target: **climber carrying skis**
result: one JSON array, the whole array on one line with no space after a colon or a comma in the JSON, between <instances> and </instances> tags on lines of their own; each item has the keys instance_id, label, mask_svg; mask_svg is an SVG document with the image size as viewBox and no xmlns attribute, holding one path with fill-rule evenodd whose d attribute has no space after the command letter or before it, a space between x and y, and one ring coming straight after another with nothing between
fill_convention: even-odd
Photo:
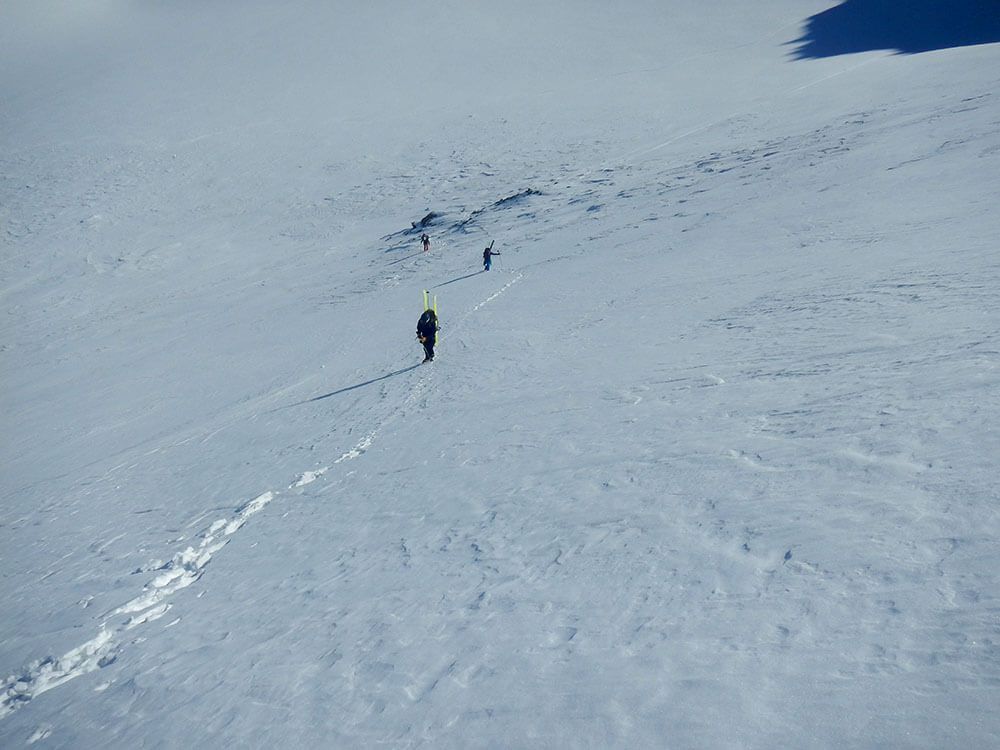
<instances>
[{"instance_id":1,"label":"climber carrying skis","mask_svg":"<svg viewBox=\"0 0 1000 750\"><path fill-rule=\"evenodd\" d=\"M489 271L492 263L492 256L498 256L501 254L492 250L494 242L492 240L490 246L486 247L483 252L483 261L484 271Z\"/></svg>"},{"instance_id":2,"label":"climber carrying skis","mask_svg":"<svg viewBox=\"0 0 1000 750\"><path fill-rule=\"evenodd\" d=\"M425 353L425 358L423 362L433 361L434 357L434 346L438 329L437 315L433 309L428 308L424 310L417 324L417 338L422 343Z\"/></svg>"}]
</instances>

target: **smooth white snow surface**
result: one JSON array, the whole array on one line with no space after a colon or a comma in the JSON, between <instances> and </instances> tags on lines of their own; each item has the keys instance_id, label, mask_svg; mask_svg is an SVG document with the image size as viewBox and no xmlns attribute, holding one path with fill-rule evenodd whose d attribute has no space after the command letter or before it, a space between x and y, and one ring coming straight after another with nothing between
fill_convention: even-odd
<instances>
[{"instance_id":1,"label":"smooth white snow surface","mask_svg":"<svg viewBox=\"0 0 1000 750\"><path fill-rule=\"evenodd\" d=\"M194 747L990 748L1000 744L1000 250L1000 45L981 14L975 46L947 38L917 55L817 34L865 15L866 1L390 2L7 2L0 6L0 416L0 747ZM424 288L437 295L443 328L436 361L424 366L414 332ZM429 254L409 227L431 212ZM482 248L494 239L501 256L482 274ZM954 14L991 10L986 1L954 3Z\"/></svg>"}]
</instances>

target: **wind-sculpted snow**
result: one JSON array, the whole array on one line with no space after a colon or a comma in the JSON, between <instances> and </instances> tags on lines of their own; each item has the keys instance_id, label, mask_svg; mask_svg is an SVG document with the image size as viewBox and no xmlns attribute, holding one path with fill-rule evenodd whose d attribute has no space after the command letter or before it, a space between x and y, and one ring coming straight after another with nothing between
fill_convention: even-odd
<instances>
[{"instance_id":1,"label":"wind-sculpted snow","mask_svg":"<svg viewBox=\"0 0 1000 750\"><path fill-rule=\"evenodd\" d=\"M170 600L176 592L193 584L200 579L212 557L222 549L251 516L257 513L275 498L275 492L266 492L235 510L232 518L218 520L199 535L201 540L197 547L190 546L174 555L170 561L156 568L157 575L145 585L140 595L122 605L106 616L96 637L58 658L48 657L31 664L23 671L10 676L0 687L0 719L35 697L70 680L109 665L115 661L119 652L133 637L127 634L136 628L163 617L173 606Z\"/></svg>"},{"instance_id":2,"label":"wind-sculpted snow","mask_svg":"<svg viewBox=\"0 0 1000 750\"><path fill-rule=\"evenodd\" d=\"M0 683L0 720L34 698L68 681L113 664L122 649L140 642L132 631L161 618L174 606L172 600L175 594L200 580L212 559L224 548L251 517L261 512L282 493L275 491L266 491L237 507L230 518L220 518L198 534L200 541L196 547L189 546L173 555L171 560L137 572L155 572L155 577L146 583L141 594L113 610L103 618L98 635L60 657L46 657L35 662ZM426 376L418 382L397 409L390 408L380 423L351 448L333 461L333 466L358 458L372 447L381 428L398 416L398 409L416 401L428 388ZM313 483L328 473L331 466L303 472L285 491L294 491ZM521 277L515 277L459 318L454 330L459 331L469 315L498 297Z\"/></svg>"},{"instance_id":3,"label":"wind-sculpted snow","mask_svg":"<svg viewBox=\"0 0 1000 750\"><path fill-rule=\"evenodd\" d=\"M945 46L962 24L940 25L931 55L872 51L908 32L905 25L868 24L874 4L647 2L466 4L458 15L429 5L249 3L211 4L0 4L0 208L4 442L0 446L0 745L5 747L499 747L980 748L997 744L1000 662L996 415L1000 410L999 46ZM425 291L437 297L442 328L434 362L425 364L415 330ZM491 271L481 270L485 246L499 251Z\"/></svg>"},{"instance_id":4,"label":"wind-sculpted snow","mask_svg":"<svg viewBox=\"0 0 1000 750\"><path fill-rule=\"evenodd\" d=\"M475 230L478 226L476 222L487 217L491 212L501 209L511 208L521 203L531 196L542 195L540 191L528 188L519 192L497 200L490 205L476 209L459 219L450 221L438 230L453 234L467 234ZM430 212L418 222L412 222L411 228L402 230L382 237L382 241L394 242L385 252L404 250L413 246L412 237L415 233L421 233L427 228L435 224L440 225L447 215L436 212Z\"/></svg>"},{"instance_id":5,"label":"wind-sculpted snow","mask_svg":"<svg viewBox=\"0 0 1000 750\"><path fill-rule=\"evenodd\" d=\"M130 631L163 617L173 606L171 600L177 592L190 586L200 579L213 556L223 549L250 518L260 512L279 495L275 491L267 491L236 508L231 517L218 519L198 535L201 539L197 547L189 546L174 555L171 560L153 569L157 575L144 586L141 594L117 608L105 617L97 636L57 658L49 657L36 661L23 670L10 676L0 686L0 720L34 698L68 681L112 664L122 648L137 642ZM339 463L362 455L374 440L374 432L334 462ZM289 487L295 489L308 485L326 473L327 469L306 472Z\"/></svg>"},{"instance_id":6,"label":"wind-sculpted snow","mask_svg":"<svg viewBox=\"0 0 1000 750\"><path fill-rule=\"evenodd\" d=\"M200 579L213 556L223 549L251 517L261 511L279 495L269 490L238 507L230 518L220 518L199 534L200 541L197 547L190 546L175 554L170 561L155 568L156 576L144 586L140 595L122 605L106 616L97 636L60 657L47 657L10 676L0 686L0 720L34 698L68 681L112 664L123 647L136 643L132 630L163 617L173 606L171 600L177 592L190 586ZM371 444L373 436L369 436L334 463L338 463L361 455ZM289 489L298 488L309 484L324 474L325 470L305 472Z\"/></svg>"}]
</instances>

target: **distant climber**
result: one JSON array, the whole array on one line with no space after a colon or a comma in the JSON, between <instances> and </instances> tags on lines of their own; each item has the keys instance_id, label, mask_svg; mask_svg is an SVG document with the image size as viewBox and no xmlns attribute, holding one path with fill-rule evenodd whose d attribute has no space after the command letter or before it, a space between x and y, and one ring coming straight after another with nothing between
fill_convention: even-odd
<instances>
[{"instance_id":1,"label":"distant climber","mask_svg":"<svg viewBox=\"0 0 1000 750\"><path fill-rule=\"evenodd\" d=\"M491 242L490 246L486 247L483 252L483 261L484 271L489 271L491 268L493 256L498 256L501 254L492 250L493 242Z\"/></svg>"},{"instance_id":2,"label":"distant climber","mask_svg":"<svg viewBox=\"0 0 1000 750\"><path fill-rule=\"evenodd\" d=\"M438 329L437 316L433 309L426 309L422 314L417 323L417 338L422 343L425 354L424 362L432 361L434 358L434 346Z\"/></svg>"},{"instance_id":3,"label":"distant climber","mask_svg":"<svg viewBox=\"0 0 1000 750\"><path fill-rule=\"evenodd\" d=\"M422 246L423 248L423 252L428 252L430 248L430 238L425 232L421 237Z\"/></svg>"}]
</instances>

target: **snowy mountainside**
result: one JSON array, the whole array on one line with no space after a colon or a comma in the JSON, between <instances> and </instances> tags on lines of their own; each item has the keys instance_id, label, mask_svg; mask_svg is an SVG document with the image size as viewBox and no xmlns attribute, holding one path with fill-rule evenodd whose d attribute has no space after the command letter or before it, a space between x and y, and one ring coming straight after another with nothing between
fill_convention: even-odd
<instances>
[{"instance_id":1,"label":"snowy mountainside","mask_svg":"<svg viewBox=\"0 0 1000 750\"><path fill-rule=\"evenodd\" d=\"M389 747L989 747L997 734L997 560L998 254L1000 107L996 99L996 45L923 55L789 61L776 46L796 35L791 3L774 3L743 24L719 22L726 52L704 57L693 74L706 97L669 120L646 101L679 61L635 57L641 84L615 93L639 123L614 129L596 104L569 96L577 131L539 126L536 92L520 97L511 77L496 77L510 121L425 108L422 131L369 156L307 130L316 102L280 120L164 148L152 137L179 124L121 125L130 140L40 146L19 131L5 163L5 429L2 534L4 615L0 643L1 744L68 747L208 744ZM424 367L413 334L422 288L438 295L444 325L437 361ZM260 6L250 16L302 34L305 21ZM739 67L778 76L750 91L724 74ZM410 224L433 211L431 253L422 253ZM571 66L531 85L574 91ZM492 272L479 272L479 253L492 238L501 254ZM677 2L678 37L692 34L693 5ZM264 90L284 70L265 55ZM221 115L220 127L247 124L240 108ZM540 34L563 17L540 16Z\"/></svg>"}]
</instances>

